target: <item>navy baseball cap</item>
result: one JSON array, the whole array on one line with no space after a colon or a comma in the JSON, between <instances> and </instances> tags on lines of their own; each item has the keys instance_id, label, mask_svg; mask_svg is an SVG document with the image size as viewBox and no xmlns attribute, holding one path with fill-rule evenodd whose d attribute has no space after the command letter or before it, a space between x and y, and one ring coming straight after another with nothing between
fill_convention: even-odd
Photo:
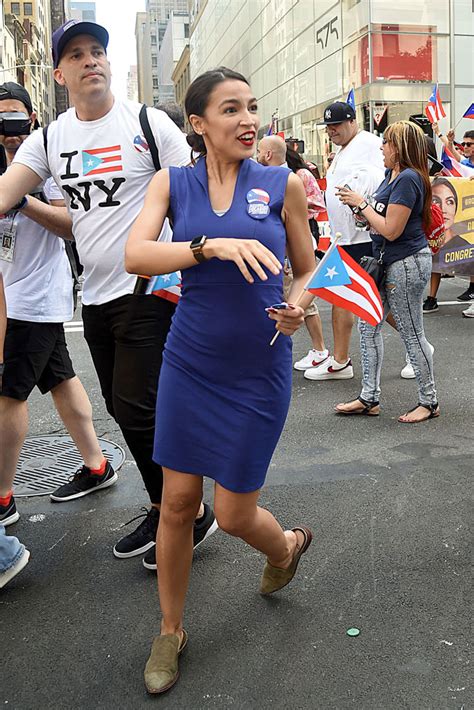
<instances>
[{"instance_id":1,"label":"navy baseball cap","mask_svg":"<svg viewBox=\"0 0 474 710\"><path fill-rule=\"evenodd\" d=\"M329 125L343 122L348 120L352 120L356 118L355 112L352 106L345 102L334 102L325 108L324 113L324 121L319 125Z\"/></svg>"},{"instance_id":2,"label":"navy baseball cap","mask_svg":"<svg viewBox=\"0 0 474 710\"><path fill-rule=\"evenodd\" d=\"M33 111L32 103L28 91L22 86L14 82L7 82L0 85L0 100L17 100L23 103L30 115Z\"/></svg>"},{"instance_id":3,"label":"navy baseball cap","mask_svg":"<svg viewBox=\"0 0 474 710\"><path fill-rule=\"evenodd\" d=\"M70 20L57 29L52 36L52 51L54 68L57 68L63 52L68 42L75 37L79 35L90 35L97 39L102 46L107 49L109 39L109 35L106 29L97 23L91 22L85 22L77 20Z\"/></svg>"}]
</instances>

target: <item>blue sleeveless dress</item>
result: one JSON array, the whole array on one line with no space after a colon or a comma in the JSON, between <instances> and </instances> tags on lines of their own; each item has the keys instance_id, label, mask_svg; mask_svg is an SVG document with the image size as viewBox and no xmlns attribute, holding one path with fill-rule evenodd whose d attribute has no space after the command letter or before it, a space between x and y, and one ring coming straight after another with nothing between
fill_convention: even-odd
<instances>
[{"instance_id":1,"label":"blue sleeveless dress","mask_svg":"<svg viewBox=\"0 0 474 710\"><path fill-rule=\"evenodd\" d=\"M276 276L267 271L268 278L265 282L256 277L253 284L247 283L234 263L215 258L182 271L182 295L173 318L164 351L158 389L155 434L154 460L165 467L185 473L208 476L230 491L242 493L254 491L262 487L269 464L285 422L290 402L292 369L291 338L281 335L272 347L268 344L275 333L275 323L268 318L265 308L282 300L282 272ZM250 159L241 162L231 208L222 216L217 216L210 205L205 157L201 158L195 167L170 168L170 206L173 218L173 241L188 241L204 233L208 238L223 237L256 239L272 250L282 264L285 256L286 236L281 214L289 172L286 168L264 167ZM260 219L249 215L248 193L255 188L265 191L270 198L268 215Z\"/></svg>"}]
</instances>

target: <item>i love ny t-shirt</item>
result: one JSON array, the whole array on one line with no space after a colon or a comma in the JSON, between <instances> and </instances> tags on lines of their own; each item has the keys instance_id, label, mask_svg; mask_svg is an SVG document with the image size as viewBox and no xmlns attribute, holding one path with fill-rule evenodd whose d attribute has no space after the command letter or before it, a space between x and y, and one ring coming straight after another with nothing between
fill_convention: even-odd
<instances>
[{"instance_id":1,"label":"i love ny t-shirt","mask_svg":"<svg viewBox=\"0 0 474 710\"><path fill-rule=\"evenodd\" d=\"M36 131L22 144L13 162L25 165L37 173L42 180L53 177L65 200L73 221L73 231L80 259L84 267L83 301L84 305L99 305L133 292L136 277L127 273L124 267L124 248L130 230L143 205L147 187L155 172L151 154L142 132L139 120L140 104L116 99L112 108L103 118L93 121L79 121L73 108L62 114L48 128L48 155L44 152L43 131ZM147 112L151 128L155 137L162 168L190 163L190 151L185 136L164 112L149 107ZM169 239L171 235L169 227L160 238Z\"/></svg>"}]
</instances>

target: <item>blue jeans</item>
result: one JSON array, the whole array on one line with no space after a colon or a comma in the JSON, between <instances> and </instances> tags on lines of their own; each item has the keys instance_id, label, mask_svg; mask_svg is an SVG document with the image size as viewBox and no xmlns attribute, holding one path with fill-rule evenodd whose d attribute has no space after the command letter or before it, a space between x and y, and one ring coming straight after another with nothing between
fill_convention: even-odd
<instances>
[{"instance_id":1,"label":"blue jeans","mask_svg":"<svg viewBox=\"0 0 474 710\"><path fill-rule=\"evenodd\" d=\"M404 344L415 374L418 389L419 403L423 405L432 405L437 403L437 399L433 371L433 360L424 331L422 306L424 290L430 278L432 261L431 252L427 246L415 254L395 262L387 267L385 283L380 292L384 306L384 321L389 311L391 311ZM380 378L383 356L383 342L381 331L383 322L375 327L360 319L358 326L360 337L361 357L363 378L360 398L369 403L379 402L380 394Z\"/></svg>"},{"instance_id":2,"label":"blue jeans","mask_svg":"<svg viewBox=\"0 0 474 710\"><path fill-rule=\"evenodd\" d=\"M13 536L9 536L6 534L4 526L0 525L0 573L5 572L13 566L21 556L25 549L23 544L21 544L17 538Z\"/></svg>"}]
</instances>

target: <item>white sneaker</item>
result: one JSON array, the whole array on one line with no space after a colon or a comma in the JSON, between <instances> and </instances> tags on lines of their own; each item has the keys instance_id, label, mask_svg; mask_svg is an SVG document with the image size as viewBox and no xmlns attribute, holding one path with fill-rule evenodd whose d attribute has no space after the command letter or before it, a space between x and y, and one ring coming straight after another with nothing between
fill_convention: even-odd
<instances>
[{"instance_id":1,"label":"white sneaker","mask_svg":"<svg viewBox=\"0 0 474 710\"><path fill-rule=\"evenodd\" d=\"M323 351L324 355L314 349L310 349L307 355L300 360L294 363L294 369L300 371L304 371L310 368L314 368L319 366L329 358L329 351L327 350Z\"/></svg>"},{"instance_id":2,"label":"white sneaker","mask_svg":"<svg viewBox=\"0 0 474 710\"><path fill-rule=\"evenodd\" d=\"M406 364L401 371L401 377L404 379L415 379L415 375L412 364L410 362L408 354L406 354ZM428 344L432 355L434 352L434 347L429 342Z\"/></svg>"},{"instance_id":3,"label":"white sneaker","mask_svg":"<svg viewBox=\"0 0 474 710\"><path fill-rule=\"evenodd\" d=\"M466 310L462 311L462 316L465 317L470 318L474 318L474 303L470 305Z\"/></svg>"},{"instance_id":4,"label":"white sneaker","mask_svg":"<svg viewBox=\"0 0 474 710\"><path fill-rule=\"evenodd\" d=\"M304 373L304 378L311 380L352 379L354 376L351 358L343 365L339 363L331 356L317 367L308 368Z\"/></svg>"},{"instance_id":5,"label":"white sneaker","mask_svg":"<svg viewBox=\"0 0 474 710\"><path fill-rule=\"evenodd\" d=\"M0 588L4 587L7 583L11 581L27 564L30 556L30 552L25 548L22 554L15 564L4 572L0 573Z\"/></svg>"}]
</instances>

